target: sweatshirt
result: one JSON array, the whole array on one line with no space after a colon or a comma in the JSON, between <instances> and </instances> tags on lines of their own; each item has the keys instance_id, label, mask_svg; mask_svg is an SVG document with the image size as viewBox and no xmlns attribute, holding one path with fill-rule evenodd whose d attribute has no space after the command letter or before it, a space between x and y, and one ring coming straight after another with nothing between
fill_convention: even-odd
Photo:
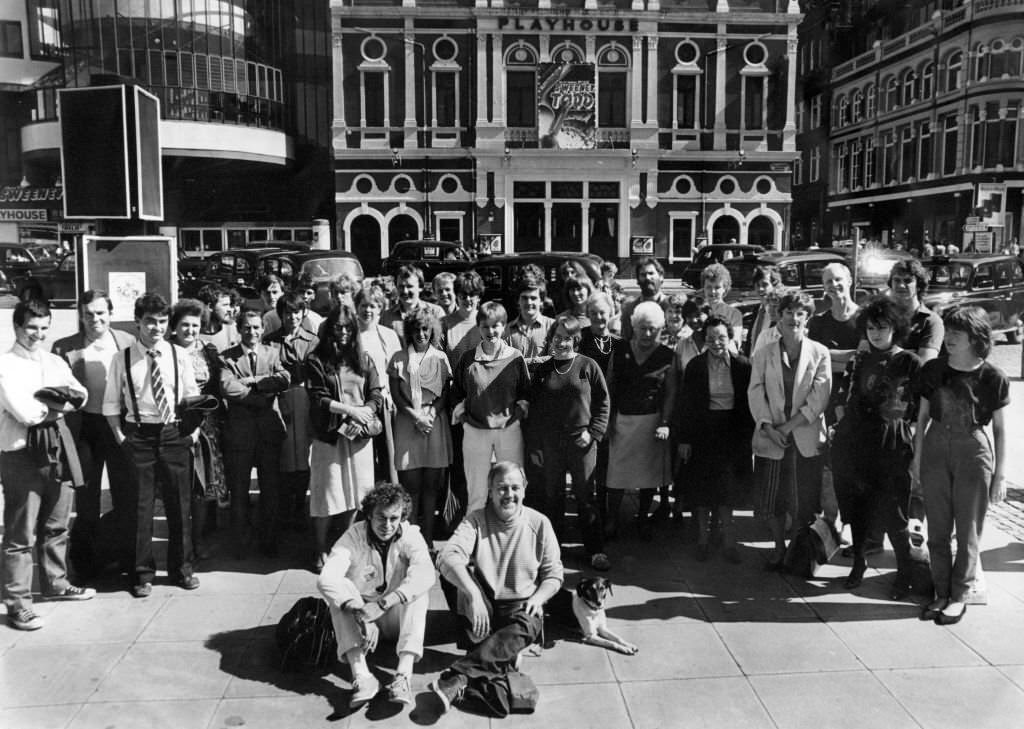
<instances>
[{"instance_id":1,"label":"sweatshirt","mask_svg":"<svg viewBox=\"0 0 1024 729\"><path fill-rule=\"evenodd\" d=\"M454 372L452 394L454 403L465 402L465 423L480 429L500 429L506 427L516 419L515 407L516 401L528 401L530 382L526 362L521 352L502 341L493 357L484 354L480 345L465 353L458 362Z\"/></svg>"}]
</instances>

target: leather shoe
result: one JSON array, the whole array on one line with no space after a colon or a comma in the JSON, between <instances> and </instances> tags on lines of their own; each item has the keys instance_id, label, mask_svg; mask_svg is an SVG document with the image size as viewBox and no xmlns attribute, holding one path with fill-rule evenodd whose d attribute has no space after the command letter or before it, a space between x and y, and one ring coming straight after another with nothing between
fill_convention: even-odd
<instances>
[{"instance_id":1,"label":"leather shoe","mask_svg":"<svg viewBox=\"0 0 1024 729\"><path fill-rule=\"evenodd\" d=\"M966 612L967 607L966 603L951 601L948 605L936 614L934 622L938 625L945 626L957 624L962 619ZM960 608L958 612L956 608L958 604Z\"/></svg>"},{"instance_id":2,"label":"leather shoe","mask_svg":"<svg viewBox=\"0 0 1024 729\"><path fill-rule=\"evenodd\" d=\"M149 597L152 593L152 584L147 582L145 583L136 584L132 586L131 591L134 598L144 598Z\"/></svg>"},{"instance_id":3,"label":"leather shoe","mask_svg":"<svg viewBox=\"0 0 1024 729\"><path fill-rule=\"evenodd\" d=\"M194 574L181 577L177 580L176 585L186 590L196 590L200 585L199 577L198 579Z\"/></svg>"},{"instance_id":4,"label":"leather shoe","mask_svg":"<svg viewBox=\"0 0 1024 729\"><path fill-rule=\"evenodd\" d=\"M920 621L935 621L945 607L948 603L947 598L939 598L926 605L922 610L920 616Z\"/></svg>"}]
</instances>

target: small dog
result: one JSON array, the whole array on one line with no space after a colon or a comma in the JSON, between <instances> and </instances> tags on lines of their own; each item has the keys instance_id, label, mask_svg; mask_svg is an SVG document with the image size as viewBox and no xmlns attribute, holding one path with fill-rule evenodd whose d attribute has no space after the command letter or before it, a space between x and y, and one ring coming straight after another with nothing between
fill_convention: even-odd
<instances>
[{"instance_id":1,"label":"small dog","mask_svg":"<svg viewBox=\"0 0 1024 729\"><path fill-rule=\"evenodd\" d=\"M627 655L635 655L638 651L638 647L624 639L608 628L604 605L608 596L612 595L611 581L604 577L582 577L573 592L562 591L562 595L571 599L571 611L583 635L582 642L620 652Z\"/></svg>"}]
</instances>

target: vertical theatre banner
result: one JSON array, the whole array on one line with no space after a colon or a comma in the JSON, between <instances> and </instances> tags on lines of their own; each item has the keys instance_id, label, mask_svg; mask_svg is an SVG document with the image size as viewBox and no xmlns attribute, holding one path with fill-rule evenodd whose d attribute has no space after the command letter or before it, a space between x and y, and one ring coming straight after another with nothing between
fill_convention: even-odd
<instances>
[{"instance_id":1,"label":"vertical theatre banner","mask_svg":"<svg viewBox=\"0 0 1024 729\"><path fill-rule=\"evenodd\" d=\"M595 124L596 102L595 69L593 64L561 64L548 63L539 65L537 75L538 131L541 148L570 149L592 149L596 147Z\"/></svg>"}]
</instances>

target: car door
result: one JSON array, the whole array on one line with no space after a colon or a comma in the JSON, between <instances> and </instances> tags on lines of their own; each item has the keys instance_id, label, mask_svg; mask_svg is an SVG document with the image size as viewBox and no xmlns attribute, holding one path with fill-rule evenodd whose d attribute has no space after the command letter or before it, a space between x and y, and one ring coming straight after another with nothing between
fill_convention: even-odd
<instances>
[{"instance_id":1,"label":"car door","mask_svg":"<svg viewBox=\"0 0 1024 729\"><path fill-rule=\"evenodd\" d=\"M975 265L967 295L963 297L959 303L963 305L980 307L985 311L990 324L995 329L1001 329L998 303L1001 293L998 284L996 262L982 262ZM1008 285L1004 288L1008 290Z\"/></svg>"},{"instance_id":2,"label":"car door","mask_svg":"<svg viewBox=\"0 0 1024 729\"><path fill-rule=\"evenodd\" d=\"M53 278L51 282L49 295L52 300L75 301L77 297L76 276L76 258L74 254L67 254L60 262L53 274Z\"/></svg>"},{"instance_id":3,"label":"car door","mask_svg":"<svg viewBox=\"0 0 1024 729\"><path fill-rule=\"evenodd\" d=\"M994 293L995 310L992 324L994 329L1010 330L1017 327L1021 312L1024 311L1024 272L1019 261L1012 259L996 262L995 269L996 286Z\"/></svg>"}]
</instances>

